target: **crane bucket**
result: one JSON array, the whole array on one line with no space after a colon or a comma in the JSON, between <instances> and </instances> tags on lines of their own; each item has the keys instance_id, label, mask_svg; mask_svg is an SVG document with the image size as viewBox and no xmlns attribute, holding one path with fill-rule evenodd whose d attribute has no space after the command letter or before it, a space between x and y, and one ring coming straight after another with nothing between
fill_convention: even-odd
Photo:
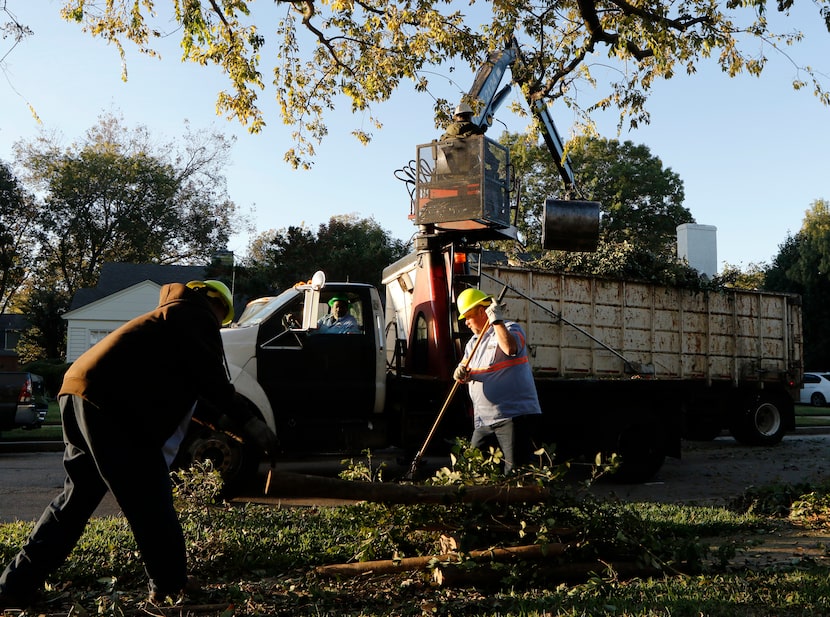
<instances>
[{"instance_id":1,"label":"crane bucket","mask_svg":"<svg viewBox=\"0 0 830 617\"><path fill-rule=\"evenodd\" d=\"M596 251L599 237L600 203L595 201L573 200L561 200L548 198L545 202L544 219L542 229L542 244L544 249L551 250L581 251L590 252Z\"/></svg>"}]
</instances>

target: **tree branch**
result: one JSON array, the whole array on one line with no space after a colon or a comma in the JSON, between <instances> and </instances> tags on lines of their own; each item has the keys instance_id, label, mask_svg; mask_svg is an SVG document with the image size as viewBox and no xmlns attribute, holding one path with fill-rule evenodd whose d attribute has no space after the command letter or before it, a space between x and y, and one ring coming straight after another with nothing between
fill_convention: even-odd
<instances>
[{"instance_id":1,"label":"tree branch","mask_svg":"<svg viewBox=\"0 0 830 617\"><path fill-rule=\"evenodd\" d=\"M214 0L210 0L210 4L216 14L225 26L229 33L229 34L233 35L232 29L231 29L229 24L225 18L223 14L221 9Z\"/></svg>"},{"instance_id":2,"label":"tree branch","mask_svg":"<svg viewBox=\"0 0 830 617\"><path fill-rule=\"evenodd\" d=\"M318 40L328 51L335 65L348 73L354 79L355 73L351 66L344 63L340 58L330 41L323 32L316 28L311 22L312 17L316 14L313 0L304 0L301 2L294 2L295 7L298 7L303 16L301 22L307 29L315 35Z\"/></svg>"},{"instance_id":3,"label":"tree branch","mask_svg":"<svg viewBox=\"0 0 830 617\"><path fill-rule=\"evenodd\" d=\"M695 25L708 22L710 18L703 16L692 19L669 19L657 13L651 12L635 6L624 0L609 0L627 15L634 15L646 21L682 32ZM588 52L593 50L593 43L600 42L613 46L618 45L621 39L619 35L605 31L602 27L597 13L595 0L577 0L578 7L590 36L591 41ZM654 51L641 48L630 41L625 41L625 48L635 59L640 60L654 56Z\"/></svg>"},{"instance_id":4,"label":"tree branch","mask_svg":"<svg viewBox=\"0 0 830 617\"><path fill-rule=\"evenodd\" d=\"M588 47L588 51L592 51L594 47L594 43L600 42L613 46L618 44L620 40L619 35L609 33L602 28L594 0L577 0L577 4L590 38L591 42ZM654 54L649 50L641 50L631 42L627 42L625 46L628 52L636 59L641 60Z\"/></svg>"},{"instance_id":5,"label":"tree branch","mask_svg":"<svg viewBox=\"0 0 830 617\"><path fill-rule=\"evenodd\" d=\"M677 19L669 19L659 14L644 10L631 4L625 0L609 0L614 4L620 8L626 15L635 15L647 21L662 25L668 28L674 29L683 32L692 26L710 21L708 17L702 16L692 19L685 18Z\"/></svg>"}]
</instances>

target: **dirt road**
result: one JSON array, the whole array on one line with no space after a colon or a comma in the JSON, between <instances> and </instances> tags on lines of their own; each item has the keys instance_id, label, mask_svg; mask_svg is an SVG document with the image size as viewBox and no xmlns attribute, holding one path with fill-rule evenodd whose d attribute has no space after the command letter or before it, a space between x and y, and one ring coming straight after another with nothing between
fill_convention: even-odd
<instances>
[{"instance_id":1,"label":"dirt road","mask_svg":"<svg viewBox=\"0 0 830 617\"><path fill-rule=\"evenodd\" d=\"M629 501L679 502L706 505L723 505L749 488L781 483L818 482L830 478L830 434L816 434L811 431L802 430L787 437L778 446L767 448L752 448L739 445L730 437L721 437L711 442L684 442L682 459L668 459L653 481L638 485L603 483L594 486L591 490L601 494L614 495ZM61 490L64 476L61 464L61 453L51 452L23 453L0 453L0 522L37 519L45 507ZM117 515L120 509L109 494L97 511L96 516ZM312 473L295 465L290 470Z\"/></svg>"}]
</instances>

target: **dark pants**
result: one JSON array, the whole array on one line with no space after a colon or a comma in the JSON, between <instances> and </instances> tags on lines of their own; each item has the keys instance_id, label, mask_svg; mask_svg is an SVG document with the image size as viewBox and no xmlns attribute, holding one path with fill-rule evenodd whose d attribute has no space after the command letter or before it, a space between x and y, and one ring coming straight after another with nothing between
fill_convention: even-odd
<instances>
[{"instance_id":1,"label":"dark pants","mask_svg":"<svg viewBox=\"0 0 830 617\"><path fill-rule=\"evenodd\" d=\"M475 429L471 438L471 447L481 448L491 437L495 437L504 457L504 473L509 474L515 466L527 464L533 461L533 452L539 447L538 438L539 414L519 416L501 421L489 426L483 426Z\"/></svg>"},{"instance_id":2,"label":"dark pants","mask_svg":"<svg viewBox=\"0 0 830 617\"><path fill-rule=\"evenodd\" d=\"M76 396L61 396L60 401L65 447L63 462L66 474L63 492L46 508L25 545L0 577L0 590L19 599L31 598L43 585L48 576L61 566L82 535L87 523L108 490L112 492L131 528L149 576L151 590L175 596L186 583L186 553L182 531L173 504L170 476L161 449L142 443L112 411L102 410Z\"/></svg>"}]
</instances>

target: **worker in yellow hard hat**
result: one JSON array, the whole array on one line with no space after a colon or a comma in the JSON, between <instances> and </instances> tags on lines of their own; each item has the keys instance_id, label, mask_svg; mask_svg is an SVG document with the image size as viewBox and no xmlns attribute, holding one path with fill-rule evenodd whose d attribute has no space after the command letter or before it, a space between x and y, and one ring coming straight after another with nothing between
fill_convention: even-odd
<instances>
[{"instance_id":1,"label":"worker in yellow hard hat","mask_svg":"<svg viewBox=\"0 0 830 617\"><path fill-rule=\"evenodd\" d=\"M238 402L225 365L220 326L233 321L233 298L225 283L215 280L168 284L161 287L158 307L114 330L80 356L66 372L58 395L65 443L64 465L66 476L62 493L48 506L25 544L0 576L0 609L31 607L48 578L56 572L79 539L89 519L106 493L112 492L132 530L149 579L150 601L159 604L196 592L198 588L187 574L186 546L173 502L169 468L199 403L199 415L218 424L226 415L249 442L274 459L279 443L270 427Z\"/></svg>"},{"instance_id":2,"label":"worker in yellow hard hat","mask_svg":"<svg viewBox=\"0 0 830 617\"><path fill-rule=\"evenodd\" d=\"M454 380L468 385L468 391L473 404L473 431L470 446L480 448L494 437L504 456L504 473L509 473L518 465L530 462L536 448L540 445L538 432L541 409L528 356L525 333L517 322L505 320L503 307L493 297L478 289L470 288L459 293L456 304L460 317L474 334L466 346L464 356L469 361L460 363L453 373Z\"/></svg>"},{"instance_id":3,"label":"worker in yellow hard hat","mask_svg":"<svg viewBox=\"0 0 830 617\"><path fill-rule=\"evenodd\" d=\"M204 293L211 305L216 307L218 317L221 325L225 326L230 324L233 320L234 316L234 310L232 294L226 285L220 281L216 280L207 280L203 281L190 281L186 286L191 289Z\"/></svg>"}]
</instances>

